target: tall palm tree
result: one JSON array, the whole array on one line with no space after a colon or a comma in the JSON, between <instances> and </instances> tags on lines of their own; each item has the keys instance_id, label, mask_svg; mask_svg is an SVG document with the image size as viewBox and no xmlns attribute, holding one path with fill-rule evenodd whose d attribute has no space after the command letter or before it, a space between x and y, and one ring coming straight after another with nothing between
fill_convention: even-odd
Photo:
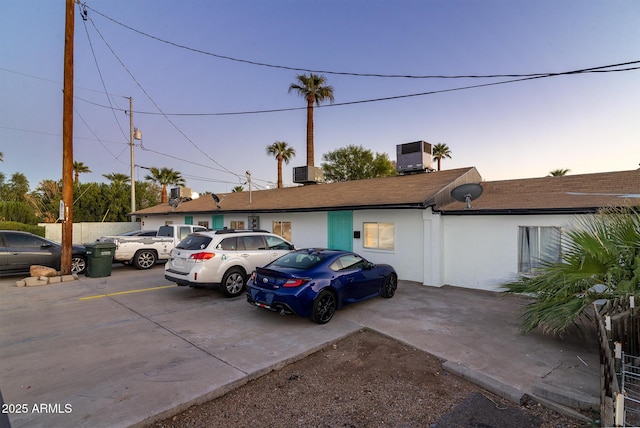
<instances>
[{"instance_id":1,"label":"tall palm tree","mask_svg":"<svg viewBox=\"0 0 640 428\"><path fill-rule=\"evenodd\" d=\"M313 112L314 104L318 105L327 100L333 103L334 99L333 91L333 87L326 84L326 77L310 73L309 76L303 74L297 76L297 83L290 84L289 93L293 91L303 97L307 102L307 166L314 166L314 131Z\"/></svg>"},{"instance_id":2,"label":"tall palm tree","mask_svg":"<svg viewBox=\"0 0 640 428\"><path fill-rule=\"evenodd\" d=\"M569 169L557 169L549 172L549 176L564 176L571 170Z\"/></svg>"},{"instance_id":3,"label":"tall palm tree","mask_svg":"<svg viewBox=\"0 0 640 428\"><path fill-rule=\"evenodd\" d=\"M267 154L276 156L277 162L277 188L283 188L282 171L282 164L283 160L287 165L293 156L295 156L295 148L289 147L287 143L283 141L277 141L267 147Z\"/></svg>"},{"instance_id":4,"label":"tall palm tree","mask_svg":"<svg viewBox=\"0 0 640 428\"><path fill-rule=\"evenodd\" d=\"M441 170L441 158L447 158L451 159L452 152L446 144L442 143L438 143L433 146L433 150L432 155L434 156L434 160L437 160L437 171Z\"/></svg>"},{"instance_id":5,"label":"tall palm tree","mask_svg":"<svg viewBox=\"0 0 640 428\"><path fill-rule=\"evenodd\" d=\"M147 180L158 183L162 186L161 195L161 203L168 203L167 186L170 185L174 185L181 186L185 184L185 180L180 173L170 168L164 168L150 167L150 174L144 177Z\"/></svg>"},{"instance_id":6,"label":"tall palm tree","mask_svg":"<svg viewBox=\"0 0 640 428\"><path fill-rule=\"evenodd\" d=\"M74 178L74 182L78 184L79 178L79 174L82 173L88 173L92 172L83 162L73 161Z\"/></svg>"}]
</instances>

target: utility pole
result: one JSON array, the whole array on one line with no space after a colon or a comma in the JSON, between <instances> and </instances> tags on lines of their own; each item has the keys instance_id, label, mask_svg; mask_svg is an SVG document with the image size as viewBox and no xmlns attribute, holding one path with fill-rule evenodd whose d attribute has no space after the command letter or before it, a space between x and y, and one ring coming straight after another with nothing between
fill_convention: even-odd
<instances>
[{"instance_id":1,"label":"utility pole","mask_svg":"<svg viewBox=\"0 0 640 428\"><path fill-rule=\"evenodd\" d=\"M131 181L131 213L135 212L136 208L135 195L135 182L134 169L135 165L134 160L134 140L141 140L141 133L138 129L134 128L133 121L133 104L132 97L128 97L129 101L130 131L130 160L131 164L130 168L131 174L130 173ZM131 222L135 222L137 218L133 215L131 215Z\"/></svg>"},{"instance_id":2,"label":"utility pole","mask_svg":"<svg viewBox=\"0 0 640 428\"><path fill-rule=\"evenodd\" d=\"M62 180L62 200L60 216L62 220L62 240L61 273L68 276L71 272L73 219L73 102L74 68L74 0L66 0L65 44L64 51L64 72L63 95L63 157Z\"/></svg>"},{"instance_id":3,"label":"utility pole","mask_svg":"<svg viewBox=\"0 0 640 428\"><path fill-rule=\"evenodd\" d=\"M246 174L247 180L249 187L249 205L253 204L252 203L252 186L251 173L250 171L246 171L245 174Z\"/></svg>"},{"instance_id":4,"label":"utility pole","mask_svg":"<svg viewBox=\"0 0 640 428\"><path fill-rule=\"evenodd\" d=\"M133 115L133 106L132 97L129 97L129 102L130 132L130 156L131 164L130 168L131 174L130 173L131 181L131 213L135 212L136 207L135 198L135 189L134 166L134 138ZM131 214L131 222L135 222L136 220L135 216Z\"/></svg>"}]
</instances>

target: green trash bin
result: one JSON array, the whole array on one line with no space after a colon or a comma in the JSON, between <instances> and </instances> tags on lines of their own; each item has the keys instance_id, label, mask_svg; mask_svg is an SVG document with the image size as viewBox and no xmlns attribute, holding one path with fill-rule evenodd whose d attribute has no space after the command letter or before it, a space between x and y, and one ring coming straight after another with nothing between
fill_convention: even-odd
<instances>
[{"instance_id":1,"label":"green trash bin","mask_svg":"<svg viewBox=\"0 0 640 428\"><path fill-rule=\"evenodd\" d=\"M86 276L93 277L105 277L111 275L112 264L115 251L115 244L111 243L97 242L95 243L84 244L85 248L86 248L87 262Z\"/></svg>"}]
</instances>

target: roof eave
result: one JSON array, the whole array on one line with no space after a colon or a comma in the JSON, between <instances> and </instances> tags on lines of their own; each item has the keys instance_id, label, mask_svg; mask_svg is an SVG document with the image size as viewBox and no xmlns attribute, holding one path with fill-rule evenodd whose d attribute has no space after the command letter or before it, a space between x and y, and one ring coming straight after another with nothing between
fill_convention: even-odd
<instances>
[{"instance_id":1,"label":"roof eave","mask_svg":"<svg viewBox=\"0 0 640 428\"><path fill-rule=\"evenodd\" d=\"M476 209L450 210L435 210L442 215L534 215L557 214L593 214L598 212L603 207L578 207L576 208L522 208L500 209Z\"/></svg>"}]
</instances>

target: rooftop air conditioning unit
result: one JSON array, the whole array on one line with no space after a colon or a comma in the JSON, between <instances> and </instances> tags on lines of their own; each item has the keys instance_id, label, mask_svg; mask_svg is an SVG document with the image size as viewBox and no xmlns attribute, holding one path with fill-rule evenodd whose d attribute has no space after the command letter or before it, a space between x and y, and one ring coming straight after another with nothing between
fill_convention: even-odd
<instances>
[{"instance_id":1,"label":"rooftop air conditioning unit","mask_svg":"<svg viewBox=\"0 0 640 428\"><path fill-rule=\"evenodd\" d=\"M175 199L188 200L192 198L192 190L191 188L181 187L177 187L175 188L171 188L170 191L170 199Z\"/></svg>"},{"instance_id":2,"label":"rooftop air conditioning unit","mask_svg":"<svg viewBox=\"0 0 640 428\"><path fill-rule=\"evenodd\" d=\"M293 182L295 183L308 184L321 182L323 179L323 172L321 167L309 166L304 166L300 167L293 167Z\"/></svg>"},{"instance_id":3,"label":"rooftop air conditioning unit","mask_svg":"<svg viewBox=\"0 0 640 428\"><path fill-rule=\"evenodd\" d=\"M433 159L432 150L432 145L425 141L417 141L409 143L401 144L397 145L397 154L396 169L399 174L406 174L430 171L435 170L432 166Z\"/></svg>"}]
</instances>

